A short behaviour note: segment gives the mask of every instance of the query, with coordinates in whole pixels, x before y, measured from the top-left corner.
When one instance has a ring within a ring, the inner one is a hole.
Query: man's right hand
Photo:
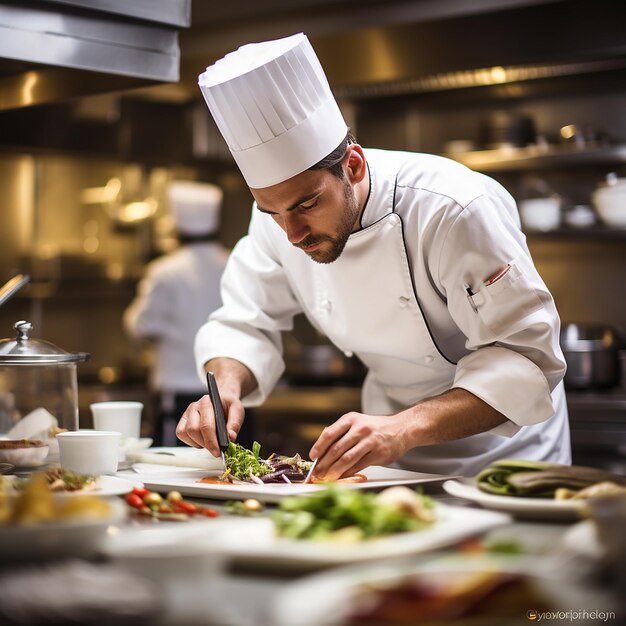
[[[205,366],[205,370],[214,372],[227,422],[227,430],[230,441],[235,441],[243,423],[245,412],[241,399],[256,387],[256,381],[249,369],[239,362],[231,359],[220,358],[208,362]],[[216,435],[215,418],[210,396],[205,394],[197,401],[190,404],[180,419],[176,431],[177,437],[186,444],[196,448],[205,448],[215,456],[220,456],[220,451]]]

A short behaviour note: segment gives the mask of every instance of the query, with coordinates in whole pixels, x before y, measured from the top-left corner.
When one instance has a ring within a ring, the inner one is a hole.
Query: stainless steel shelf
[[[532,145],[524,147],[515,147],[475,151],[463,153],[445,153],[443,156],[453,159],[473,169],[486,172],[501,171],[518,171],[542,168],[557,168],[565,166],[612,165],[618,165],[626,162],[626,144],[619,144],[610,146],[588,146],[580,147],[575,145],[555,146],[547,146]]]
[[[626,228],[622,229],[600,225],[596,225],[584,228],[580,228],[564,227],[550,231],[523,230],[529,239],[536,240],[571,241],[595,241],[599,240],[606,241],[623,241],[626,237]]]

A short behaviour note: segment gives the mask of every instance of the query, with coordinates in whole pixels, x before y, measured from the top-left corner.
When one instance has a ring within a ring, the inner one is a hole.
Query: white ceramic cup
[[[137,439],[140,437],[141,423],[141,417],[144,404],[137,401],[106,401],[89,404],[92,412],[94,425],[94,430],[111,431],[120,432],[123,439]]]
[[[82,474],[94,475],[113,474],[117,472],[121,436],[119,432],[92,430],[80,430],[60,433],[56,436],[59,445],[60,463],[61,467]]]

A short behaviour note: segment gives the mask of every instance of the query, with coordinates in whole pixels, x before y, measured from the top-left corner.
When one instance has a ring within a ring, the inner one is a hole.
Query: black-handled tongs
[[[219,446],[224,467],[226,468],[225,452],[229,445],[229,437],[228,437],[226,420],[221,399],[214,374],[211,372],[207,372],[207,381],[208,389],[214,412],[217,436]]]

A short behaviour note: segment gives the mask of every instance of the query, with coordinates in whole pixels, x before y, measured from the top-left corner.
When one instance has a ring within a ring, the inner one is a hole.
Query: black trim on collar
[[[403,245],[411,280],[414,297],[420,311],[423,320],[433,344],[440,355],[448,362],[453,365],[457,365],[459,363],[452,360],[445,355],[435,339],[417,294],[414,276],[406,241],[404,223],[401,216],[395,211],[396,202],[397,176],[394,185],[394,191],[392,208],[392,212],[396,214],[400,220]]]
[[[368,194],[361,213],[359,221],[360,229],[362,230],[364,229],[363,222],[363,217],[365,213],[372,191],[372,177],[369,163],[366,159],[366,163],[369,181]]]

